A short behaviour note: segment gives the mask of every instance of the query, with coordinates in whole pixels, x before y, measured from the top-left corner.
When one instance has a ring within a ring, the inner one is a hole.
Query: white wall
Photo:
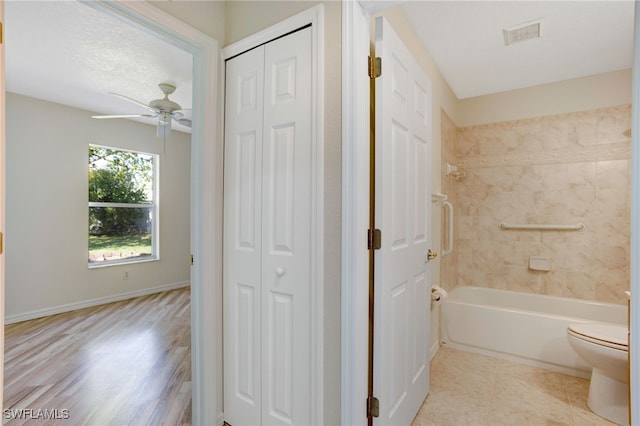
[[[9,93],[6,108],[7,128],[6,141],[7,145],[6,308],[7,319],[23,318],[25,314],[54,311],[67,305],[74,305],[131,292],[145,292],[157,287],[189,282],[189,241],[190,135],[174,131],[167,142],[164,156],[162,140],[155,138],[155,127],[126,120],[92,120],[89,112]],[[92,143],[160,154],[160,261],[89,269],[87,265],[88,239],[88,147]],[[129,280],[123,280],[123,271],[129,271]]]

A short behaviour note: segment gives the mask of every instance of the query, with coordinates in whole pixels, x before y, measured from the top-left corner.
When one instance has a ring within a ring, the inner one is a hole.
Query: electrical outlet
[[[129,273],[128,271],[124,271],[123,274],[123,278],[124,280],[128,280],[129,278]]]

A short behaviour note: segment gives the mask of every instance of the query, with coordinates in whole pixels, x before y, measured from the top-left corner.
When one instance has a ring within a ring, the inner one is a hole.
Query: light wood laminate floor
[[[190,326],[190,291],[185,288],[9,325],[5,329],[5,375],[3,424],[123,425],[191,424],[191,349]],[[24,419],[7,419],[20,413]],[[58,419],[46,420],[46,416]]]

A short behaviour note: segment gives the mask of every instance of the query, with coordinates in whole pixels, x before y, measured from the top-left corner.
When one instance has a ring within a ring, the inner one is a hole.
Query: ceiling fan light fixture
[[[159,122],[157,126],[157,135],[156,133],[157,138],[166,138],[170,137],[171,133],[171,124],[170,122],[166,123]]]
[[[168,124],[170,127],[171,119],[172,117],[170,113],[166,112],[161,112],[158,116],[158,118],[159,124],[166,125]]]

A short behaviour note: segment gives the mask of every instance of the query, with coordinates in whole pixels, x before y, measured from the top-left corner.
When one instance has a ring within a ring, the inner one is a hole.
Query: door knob
[[[430,249],[429,248],[426,256],[426,260],[429,261],[434,260],[438,255],[438,254],[434,252]]]
[[[276,267],[275,270],[276,275],[279,277],[283,276],[285,272],[285,269],[281,267]]]

